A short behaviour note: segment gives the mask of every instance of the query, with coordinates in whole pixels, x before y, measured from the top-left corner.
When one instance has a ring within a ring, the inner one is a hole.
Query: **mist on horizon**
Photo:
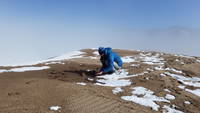
[[[163,1],[157,0],[152,1],[142,0],[141,1],[127,0],[123,1],[119,0],[87,0],[83,1],[79,0],[73,1],[70,0],[66,1],[60,1],[56,2],[52,0],[12,0],[14,1],[1,0],[0,3],[0,49],[1,53],[0,60],[0,65],[20,63],[36,61],[64,54],[71,51],[87,48],[97,48],[101,46],[123,49],[159,51],[176,54],[183,54],[193,56],[200,56],[200,48],[199,44],[200,40],[200,17],[199,13],[200,9],[200,1],[192,0],[191,1],[185,0],[180,1],[176,0]]]

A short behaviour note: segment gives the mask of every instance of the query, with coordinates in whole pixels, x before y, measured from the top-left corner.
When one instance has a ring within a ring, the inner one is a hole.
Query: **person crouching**
[[[112,48],[108,47],[107,48],[101,47],[98,50],[98,51],[101,57],[100,58],[101,64],[102,62],[102,67],[99,72],[98,71],[96,75],[99,76],[103,74],[111,74],[117,70],[120,70],[122,67],[123,63],[121,57],[116,53],[112,51]]]

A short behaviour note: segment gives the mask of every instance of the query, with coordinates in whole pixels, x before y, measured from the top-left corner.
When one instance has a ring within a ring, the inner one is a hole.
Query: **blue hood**
[[[112,48],[108,47],[108,48],[99,47],[98,51],[101,56],[101,54],[108,55],[111,53],[112,53]]]

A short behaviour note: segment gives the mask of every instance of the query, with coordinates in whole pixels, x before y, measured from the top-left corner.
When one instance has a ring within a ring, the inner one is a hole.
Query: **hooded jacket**
[[[104,48],[100,47],[99,49],[99,53],[100,55],[103,54],[105,55],[103,57],[102,55],[100,59],[102,64],[103,65],[100,71],[104,72],[105,73],[110,72],[114,70],[114,63],[115,61],[118,65],[118,66],[122,67],[123,63],[120,56],[116,53],[114,52],[112,52],[112,48]]]

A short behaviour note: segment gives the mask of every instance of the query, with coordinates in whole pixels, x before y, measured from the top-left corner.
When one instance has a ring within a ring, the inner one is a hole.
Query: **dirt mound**
[[[41,62],[38,64],[26,66],[0,67],[0,113],[69,113],[140,113],[167,112],[171,113],[175,112],[198,113],[200,110],[200,97],[199,93],[200,73],[199,67],[200,67],[199,57],[191,57],[180,55],[176,55],[154,52],[119,50],[113,50],[120,54],[125,63],[123,67],[124,69],[122,74],[118,74],[106,75],[95,78],[94,74],[100,66],[99,57],[97,51],[94,49],[86,49],[81,51],[81,54],[77,55],[72,55],[76,57],[74,58],[70,56],[70,58],[56,61]],[[49,109],[53,106],[58,106],[61,108],[54,111]],[[50,68],[41,69],[37,67],[43,67],[45,66]],[[39,69],[37,70],[30,70],[31,69]]]

